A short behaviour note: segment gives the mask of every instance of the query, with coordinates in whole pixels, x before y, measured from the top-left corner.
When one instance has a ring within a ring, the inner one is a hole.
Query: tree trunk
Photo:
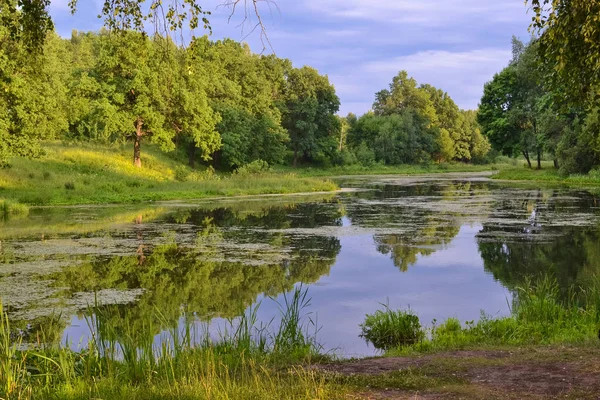
[[[196,146],[194,142],[191,142],[188,151],[188,157],[189,165],[191,168],[195,168],[196,148]]]
[[[141,118],[138,118],[136,122],[136,131],[134,139],[134,148],[133,163],[135,167],[141,168],[142,165],[141,160],[141,141],[143,134],[142,130],[143,122]]]
[[[522,153],[524,156],[528,164],[529,168],[532,168],[532,166],[528,151],[526,150],[525,149]]]
[[[540,170],[542,169],[541,164],[541,151],[539,150],[537,150],[537,169]]]
[[[293,168],[296,168],[297,166],[298,152],[296,148],[294,151],[293,166]]]
[[[559,164],[557,159],[555,159],[553,160],[554,166],[555,169],[559,169]]]

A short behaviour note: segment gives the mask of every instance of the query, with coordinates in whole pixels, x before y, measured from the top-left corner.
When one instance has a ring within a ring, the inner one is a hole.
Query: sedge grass
[[[153,334],[143,336],[136,329],[116,323],[98,305],[90,309],[94,316],[87,318],[94,336],[81,351],[74,351],[57,343],[42,343],[23,347],[11,330],[7,314],[0,309],[0,399],[11,399],[203,399],[318,399],[343,397],[344,391],[328,382],[314,370],[303,366],[316,350],[314,337],[307,335],[302,316],[303,310],[310,302],[305,290],[297,288],[282,309],[282,322],[277,329],[267,326],[256,327],[256,307],[230,323],[217,339],[212,339],[205,332],[199,334],[193,319],[183,315],[184,325],[178,324],[168,332],[164,332],[159,344],[155,343]],[[152,332],[155,327],[147,326],[142,331]]]

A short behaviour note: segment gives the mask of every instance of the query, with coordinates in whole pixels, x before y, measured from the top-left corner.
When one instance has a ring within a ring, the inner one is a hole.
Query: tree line
[[[195,39],[189,46],[180,46],[169,38],[158,35],[150,36],[134,31],[115,33],[103,31],[96,33],[73,32],[71,39],[64,39],[49,33],[41,54],[33,57],[20,42],[0,33],[0,59],[2,75],[0,97],[0,157],[5,161],[9,155],[34,156],[41,154],[40,140],[57,139],[118,143],[129,139],[133,144],[133,158],[136,165],[141,166],[142,144],[146,141],[154,142],[166,151],[176,150],[185,151],[192,166],[199,160],[210,161],[219,168],[232,169],[259,159],[271,164],[284,162],[287,153],[292,152],[294,160],[310,161],[322,153],[328,155],[337,148],[335,136],[339,129],[339,121],[335,115],[339,107],[339,99],[328,79],[311,67],[294,68],[289,60],[253,54],[247,46],[231,40],[211,41],[205,37]]]
[[[0,159],[5,162],[11,155],[36,156],[42,154],[42,140],[61,140],[104,143],[133,143],[133,164],[141,167],[143,143],[152,141],[165,151],[184,152],[192,168],[200,161],[221,170],[232,170],[259,160],[270,165],[308,163],[321,166],[382,163],[392,164],[482,160],[490,147],[479,131],[473,111],[461,111],[447,94],[429,85],[419,85],[403,71],[395,78],[389,89],[377,93],[373,111],[357,119],[353,114],[343,119],[337,116],[340,101],[327,77],[310,67],[295,68],[289,60],[270,55],[253,54],[247,45],[230,40],[212,41],[205,37],[195,39],[187,46],[180,46],[168,37],[131,31],[115,33],[104,30],[98,32],[73,32],[70,39],[63,39],[53,33],[48,34],[42,52],[35,56],[6,32],[0,45],[3,78],[0,93]]]

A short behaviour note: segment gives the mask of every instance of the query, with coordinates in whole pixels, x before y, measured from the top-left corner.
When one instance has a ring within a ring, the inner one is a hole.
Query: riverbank
[[[84,311],[93,336],[76,351],[56,343],[24,348],[19,333],[13,330],[6,314],[0,311],[0,398],[25,400],[38,398],[73,399],[293,399],[500,399],[596,398],[600,388],[600,341],[597,336],[600,289],[596,285],[562,301],[554,280],[547,278],[519,290],[520,296],[511,316],[494,319],[487,317],[462,325],[453,318],[431,328],[431,334],[407,345],[389,346],[383,356],[361,359],[339,360],[332,354],[321,354],[314,327],[306,312],[310,304],[306,289],[298,288],[281,303],[278,327],[256,325],[258,307],[250,308],[240,317],[231,321],[215,338],[200,330],[190,314],[168,321],[160,313],[154,316],[146,315],[143,323],[131,325],[96,306]],[[411,318],[412,324],[388,325],[381,333],[388,337],[407,339],[409,329],[424,329]],[[37,333],[38,343],[44,343],[44,331]],[[157,323],[172,325],[172,329],[161,330]],[[393,312],[387,308],[380,316],[388,316]]]
[[[191,169],[168,155],[151,146],[144,148],[143,168],[135,168],[131,162],[130,148],[124,147],[66,145],[57,142],[45,145],[46,154],[39,159],[11,158],[9,167],[0,169],[0,204],[7,204],[1,208],[7,214],[23,212],[16,204],[35,206],[46,205],[102,204],[113,203],[131,203],[152,201],[192,199],[227,196],[321,192],[330,192],[339,188],[328,179],[305,177],[289,173],[284,174],[260,171],[229,174],[219,174],[210,169],[200,171]]]
[[[578,174],[567,176],[563,176],[552,166],[544,166],[541,170],[518,167],[507,167],[499,169],[497,174],[493,175],[493,179],[515,181],[527,181],[562,184],[577,186],[600,186],[600,172],[594,171],[584,175]]]

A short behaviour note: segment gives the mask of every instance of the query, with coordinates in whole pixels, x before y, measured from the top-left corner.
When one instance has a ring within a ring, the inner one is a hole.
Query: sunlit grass
[[[329,180],[317,178],[299,177],[294,174],[285,174],[266,172],[249,175],[233,174],[217,174],[211,169],[193,170],[186,166],[184,162],[150,145],[145,146],[142,158],[143,168],[136,168],[132,165],[130,147],[91,145],[67,145],[56,143],[46,143],[46,154],[39,159],[12,158],[9,167],[0,169],[0,197],[27,205],[64,205],[79,204],[124,203],[178,199],[189,199],[210,197],[333,191],[338,187]]]

